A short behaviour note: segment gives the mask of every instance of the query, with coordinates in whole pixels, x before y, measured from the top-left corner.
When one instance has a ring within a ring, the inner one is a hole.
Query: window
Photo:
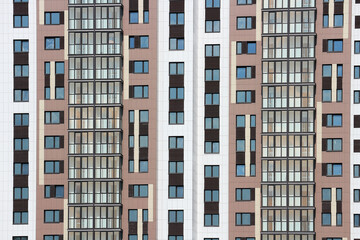
[[[336,188],[336,201],[342,201],[342,188]]]
[[[255,17],[237,17],[237,28],[238,30],[253,29],[256,27],[254,26],[253,26],[255,22]]]
[[[327,52],[342,52],[343,50],[343,40],[327,40]]]
[[[245,115],[237,115],[236,118],[236,127],[245,127]]]
[[[140,115],[140,123],[148,123],[149,121],[149,111],[147,110],[141,110],[139,111]]]
[[[128,239],[131,240],[137,240],[138,239],[137,235],[131,234],[133,235],[128,235]]]
[[[343,65],[341,64],[337,64],[337,77],[343,77]]]
[[[219,57],[220,55],[220,45],[205,45],[205,56],[208,57]]]
[[[219,202],[219,190],[205,190],[204,193],[204,201],[207,202]]]
[[[360,214],[354,214],[354,227],[360,227]]]
[[[148,136],[139,136],[139,147],[142,148],[148,148]]]
[[[342,125],[342,114],[327,114],[326,117],[327,121],[326,122],[326,126],[329,127],[341,127]]]
[[[129,123],[134,123],[134,111],[133,110],[129,110]]]
[[[60,41],[60,37],[45,37],[45,50],[57,50],[61,49],[60,44],[61,46]]]
[[[219,129],[219,118],[217,117],[212,117],[214,118],[209,117],[207,118],[205,118],[205,129]]]
[[[55,74],[64,74],[64,70],[65,72],[64,68],[65,64],[64,66],[64,62],[55,62]]]
[[[327,167],[326,176],[331,176],[335,177],[342,176],[342,164],[326,164]]]
[[[360,202],[360,189],[354,189],[354,202]]]
[[[360,79],[360,66],[354,66],[354,79]]]
[[[336,226],[342,226],[342,213],[336,213]]]
[[[60,13],[58,12],[45,12],[45,24],[48,25],[56,25],[60,24]]]
[[[178,162],[170,161],[169,164],[169,174],[173,174],[182,173],[184,172],[184,163],[182,162]]]
[[[204,167],[205,175],[204,173],[205,177],[206,178],[219,178],[219,166],[215,165],[207,165]]]
[[[169,210],[168,213],[168,222],[171,223],[183,223],[184,221],[183,210]]]
[[[45,124],[60,124],[60,114],[61,116],[60,112],[56,111],[57,112],[53,111],[55,112],[45,112]]]
[[[205,31],[206,33],[215,32],[220,32],[220,20],[206,20],[205,23]]]
[[[147,61],[134,61],[134,73],[149,73],[149,62]]]
[[[184,13],[170,13],[170,25],[184,25]]]
[[[130,19],[129,17],[129,23],[132,24],[137,24],[138,22],[138,12],[130,12],[129,15]]]
[[[205,105],[219,105],[219,93],[206,93],[205,96]]]
[[[343,27],[343,14],[334,14],[334,27]]]
[[[241,177],[245,176],[245,164],[237,164],[236,167],[236,176],[238,177],[242,176]]]
[[[237,91],[236,100],[237,103],[250,103],[255,102],[255,91],[253,91],[247,90],[249,91]]]
[[[237,238],[239,237],[235,238],[235,240],[254,240],[256,239],[252,237],[242,238]]]
[[[355,104],[359,104],[360,102],[360,91],[354,91],[354,102]]]
[[[252,197],[252,189],[248,188],[237,188],[236,191],[236,201],[248,201],[255,200]]]
[[[184,145],[184,139],[183,137],[179,137],[173,136],[174,137],[169,137],[169,149],[183,149]]]
[[[28,237],[26,236],[15,236],[17,237],[13,237],[12,240],[28,240]],[[26,1],[27,3],[27,0],[23,0],[24,3]],[[14,1],[19,1],[20,3],[20,0],[16,0]]]
[[[47,223],[59,223],[60,221],[60,210],[45,210],[44,213],[44,222]]]
[[[359,54],[360,52],[360,41],[355,41],[354,44],[354,52],[355,54]]]
[[[128,172],[130,173],[134,173],[134,160],[129,160],[128,163]]]
[[[242,42],[238,41],[236,45],[236,51],[238,55],[243,54],[256,54],[256,42]]]
[[[329,15],[325,14],[324,16],[323,14],[323,26],[324,28],[328,28],[329,26]]]
[[[148,90],[148,86],[133,86],[133,92],[134,90],[133,97],[136,98],[148,98],[149,96]]]
[[[14,175],[28,175],[29,173],[29,167],[28,163],[14,163]]]
[[[323,188],[322,191],[322,201],[331,201],[331,188]]]
[[[205,214],[204,217],[204,226],[219,226],[219,214]]]
[[[250,127],[256,127],[256,115],[250,115]]]
[[[331,102],[332,98],[332,94],[331,90],[322,90],[322,101],[325,102]]]
[[[245,140],[239,139],[241,140],[236,140],[236,151],[239,152],[245,152]]]
[[[253,0],[237,0],[237,5],[249,5],[253,4]]]
[[[331,77],[332,75],[332,65],[330,64],[325,64],[323,65],[322,66],[322,77]]]
[[[15,53],[24,52],[29,52],[29,41],[27,40],[14,40],[14,51]]]
[[[206,69],[205,72],[205,80],[208,81],[219,81],[220,79],[220,70],[218,69]]]
[[[129,213],[128,216],[128,221],[131,222],[137,222],[138,218],[138,210],[136,209],[129,209],[128,212]]]
[[[17,200],[28,199],[28,187],[15,187],[14,190],[14,199]]]
[[[130,185],[130,187],[133,187],[134,194],[133,197],[148,197],[148,185]]]
[[[149,37],[147,36],[130,36],[129,39],[129,47],[130,49],[139,48],[145,48],[143,49],[149,48]]]
[[[206,0],[206,8],[219,8],[220,6],[220,0]]]
[[[145,10],[143,13],[143,22],[144,24],[148,24],[149,22],[149,11]]]
[[[168,240],[183,240],[183,236],[178,235],[178,236],[169,235]]]
[[[29,22],[28,16],[14,16],[14,28],[28,28],[29,23],[28,20]]]
[[[183,124],[184,122],[184,112],[169,112],[169,124]]]
[[[14,0],[14,3],[23,2],[28,2],[28,0]],[[21,240],[23,240],[22,238]],[[26,236],[26,238],[27,238],[27,237]]]
[[[14,150],[17,151],[28,151],[29,149],[29,140],[27,139],[14,139]]]
[[[184,88],[182,87],[180,88],[170,88],[169,92],[170,94],[169,98],[170,100],[177,99],[184,99]]]
[[[215,141],[214,142],[206,141],[205,144],[205,153],[219,153],[219,142]]]
[[[46,174],[57,174],[61,172],[60,169],[61,162],[59,161],[45,161],[45,165],[44,172]]]
[[[63,236],[61,235],[44,235],[44,240],[58,240],[63,239]]]
[[[62,185],[55,186],[53,185],[45,185],[44,196],[46,198],[63,198],[64,196],[64,186]]]
[[[169,186],[169,198],[183,198],[184,196],[184,187],[182,186]]]
[[[173,63],[169,63],[169,75],[184,75],[184,63],[182,62],[171,62]]]
[[[170,38],[169,41],[169,49],[172,50],[184,50],[184,38]]]
[[[236,224],[237,226],[241,226],[252,225],[251,222],[251,214],[249,213],[236,213]]]
[[[249,79],[254,77],[253,70],[254,67],[248,66],[243,66],[241,67],[237,67],[237,79]]]
[[[354,170],[354,178],[359,178],[360,176],[360,165],[355,165],[353,166]]]
[[[328,151],[341,152],[342,150],[342,139],[337,139],[333,138],[335,139],[327,139],[327,147],[326,151]]]
[[[14,212],[13,215],[13,224],[28,224],[28,212]]]
[[[129,148],[134,148],[134,136],[133,135],[129,135]]]
[[[14,65],[14,77],[28,77],[29,75],[29,65]]]
[[[29,126],[29,114],[25,113],[20,114],[19,112],[18,114],[14,114],[14,126]]]
[[[45,148],[48,149],[59,149],[60,147],[60,136],[45,136]]]
[[[322,213],[322,226],[330,226],[331,224],[331,213]]]
[[[28,102],[29,100],[29,91],[27,90],[14,90],[14,101],[17,102]]]

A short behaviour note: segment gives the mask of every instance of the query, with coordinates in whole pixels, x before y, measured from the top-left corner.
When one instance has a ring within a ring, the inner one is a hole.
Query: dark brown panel
[[[255,225],[255,213],[250,213],[250,225]]]
[[[134,61],[129,61],[129,73],[133,73],[134,71]]]
[[[133,185],[129,185],[128,194],[129,197],[133,197],[134,195],[134,186]]]
[[[14,162],[28,162],[28,151],[14,151]]]
[[[60,144],[59,142],[60,148],[64,148],[64,136],[58,136],[60,137],[60,142],[59,140]]]
[[[327,140],[328,139],[324,138],[322,140],[322,151],[326,151],[327,149]]]
[[[250,155],[250,162],[251,164],[255,164],[256,162],[256,152],[251,152]]]
[[[219,212],[219,203],[217,202],[205,202],[204,207],[204,213],[207,214],[218,214]]]
[[[331,202],[329,201],[323,201],[322,204],[322,212],[326,213],[330,213],[331,211]]]
[[[354,140],[354,152],[360,152],[360,140]]]
[[[145,11],[149,11],[149,0],[143,0],[143,8]]]
[[[327,114],[322,114],[322,124],[323,128],[325,126],[327,126]]]
[[[242,53],[245,54],[248,52],[247,43],[248,42],[242,42],[242,46],[241,44],[242,48]]]
[[[15,175],[14,178],[14,187],[28,187],[28,176],[26,175]]]
[[[360,16],[355,16],[355,26],[356,30],[358,28],[360,28]]]
[[[14,138],[28,138],[28,127],[26,126],[15,126],[14,129]]]
[[[28,64],[28,53],[15,53],[14,56],[14,64]]]
[[[326,15],[328,14],[329,10],[329,3],[323,3],[323,14]]]
[[[184,87],[184,75],[170,75],[169,77],[170,83],[169,87]]]
[[[134,123],[129,123],[129,128],[128,129],[129,133],[127,133],[131,136],[134,135]]]
[[[219,69],[219,57],[205,57],[205,69]]]
[[[62,12],[64,11],[60,12],[60,24],[64,24],[64,12]]]
[[[205,117],[219,117],[219,106],[217,105],[206,105],[205,108]]]
[[[204,20],[220,20],[220,8],[206,8],[206,14],[205,18],[207,18]]]
[[[338,201],[335,203],[337,203],[336,207],[337,206],[336,212],[338,213],[341,213],[342,211],[342,201]]]
[[[140,36],[134,36],[134,47],[136,48],[140,48]]]
[[[217,129],[205,129],[205,141],[219,141],[219,130]]]
[[[342,89],[342,84],[343,80],[342,82],[342,77],[337,77],[337,89]]]
[[[169,111],[172,112],[184,111],[184,100],[182,99],[178,99],[176,100],[169,100]]]
[[[62,35],[60,38],[60,49],[64,49],[64,38]]]
[[[134,89],[133,91],[134,87],[133,86],[129,86],[129,98],[133,98],[134,94]]]
[[[148,135],[148,123],[140,123],[139,126],[139,135]]]
[[[219,188],[219,179],[217,178],[205,178],[205,184],[204,189],[207,190],[218,190]]]
[[[169,185],[174,186],[182,186],[184,185],[183,178],[183,174],[169,174]]]
[[[245,164],[245,152],[236,152],[236,164]]]
[[[360,128],[360,115],[354,115],[354,128]]]
[[[28,3],[26,2],[27,3],[23,2],[25,3],[14,3],[14,13],[12,14],[17,15],[28,15]]]
[[[148,160],[148,148],[139,148],[139,160]]]
[[[183,149],[169,149],[169,161],[183,161],[184,159],[184,154]]]
[[[255,78],[256,74],[256,67],[255,66],[251,66],[251,78]]]
[[[14,80],[14,89],[29,89],[28,82],[29,82],[28,77],[15,77]]]
[[[60,173],[64,173],[64,161],[62,160],[63,161],[59,161],[59,171]]]
[[[175,235],[175,236],[179,235],[183,235],[183,223],[169,223],[168,226],[168,231],[169,235]]]
[[[137,232],[137,222],[129,222],[129,234],[135,234],[136,236]]]
[[[205,81],[205,93],[219,93],[219,81]]]
[[[130,160],[133,160],[134,158],[134,149],[133,148],[129,148],[129,156],[128,156]]]
[[[252,29],[256,29],[256,17],[255,16],[250,18],[252,18]]]
[[[245,139],[245,128],[243,127],[240,127],[236,128],[236,139]]]
[[[64,123],[64,111],[60,111],[60,123]]]
[[[334,14],[343,14],[343,2],[335,2],[334,5]]]
[[[13,210],[16,211],[28,211],[28,200],[14,200],[13,203]]]
[[[327,164],[326,163],[322,163],[322,176],[326,176],[327,172]]]
[[[59,222],[63,222],[63,217],[64,213],[63,215],[63,210],[59,210]]]
[[[143,234],[148,234],[148,222],[143,222]]]
[[[256,139],[256,128],[255,127],[251,127],[250,130],[250,138],[252,139]]]
[[[184,25],[170,25],[170,29],[169,36],[171,38],[184,38]]]
[[[249,199],[254,200],[255,200],[255,189],[253,188],[250,189],[251,194],[251,198]]]
[[[360,0],[355,0],[355,3],[358,4],[360,3]]]
[[[182,0],[178,1],[170,1],[170,12],[184,12],[184,1]]]
[[[251,103],[255,103],[256,99],[256,94],[255,90],[251,90]]]
[[[129,11],[138,11],[138,0],[129,0]]]
[[[331,90],[331,77],[323,77],[322,80],[322,89],[329,90]]]
[[[64,75],[62,74],[58,75],[56,75],[55,80],[55,86],[58,87],[64,87]]]
[[[328,46],[327,39],[323,39],[323,52],[327,52],[328,48]]]

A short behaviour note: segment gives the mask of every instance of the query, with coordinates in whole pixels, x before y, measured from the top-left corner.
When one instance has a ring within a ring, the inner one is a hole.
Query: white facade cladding
[[[0,11],[1,15],[0,28],[0,74],[1,78],[0,85],[0,102],[1,106],[0,115],[0,154],[2,157],[0,163],[0,194],[1,198],[0,203],[0,210],[1,214],[0,221],[0,231],[1,239],[13,239],[14,236],[27,236],[29,240],[35,240],[36,214],[36,158],[37,140],[36,142],[37,124],[36,118],[37,100],[37,84],[36,71],[37,67],[36,56],[36,23],[37,19],[36,8],[37,1],[29,1],[28,6],[28,22],[29,26],[26,28],[14,28],[13,15],[14,1],[8,1],[0,1]],[[28,183],[28,224],[14,224],[13,209],[14,201],[14,148],[14,113],[29,113],[29,122],[28,133],[29,143],[28,160],[29,164]],[[14,102],[14,40],[28,40],[29,44],[28,51],[29,76],[28,78],[29,100],[26,102]]]
[[[169,18],[170,0],[158,0],[158,44],[157,42],[158,53],[157,72],[158,70],[157,105],[158,112],[157,115],[157,135],[158,139],[157,146],[157,187],[156,191],[157,197],[157,239],[168,239],[168,223],[169,211],[174,210],[178,210],[183,211],[184,215],[183,220],[183,239],[198,239],[193,235],[195,230],[194,215],[197,211],[194,207],[194,195],[197,192],[192,188],[196,181],[194,177],[196,172],[194,169],[195,163],[195,147],[193,134],[194,124],[194,116],[193,109],[195,105],[194,100],[195,82],[193,73],[194,71],[194,58],[193,51],[194,41],[193,26],[194,28],[193,5],[193,0],[184,0],[184,36],[184,50],[170,50],[169,41]],[[169,124],[169,69],[170,63],[184,63],[184,117],[183,124]],[[183,198],[169,198],[169,136],[178,137],[183,137],[184,141],[183,148],[183,184],[184,188],[183,193]]]
[[[354,104],[354,91],[360,91],[360,83],[359,79],[355,79],[354,74],[354,66],[360,66],[360,54],[353,54],[355,50],[354,42],[360,40],[360,29],[355,29],[355,19],[353,16],[351,22],[352,29],[351,36],[352,41],[351,52],[351,115],[351,124],[350,128],[351,132],[350,137],[351,137],[350,142],[351,159],[350,157],[351,165],[350,173],[351,183],[350,191],[351,211],[350,217],[351,225],[351,239],[355,239],[360,238],[360,228],[354,227],[354,214],[360,214],[360,203],[354,201],[354,189],[360,189],[360,178],[356,178],[354,172],[354,165],[360,165],[360,153],[354,153],[354,140],[360,139],[360,128],[354,128],[354,115],[360,115],[360,104]],[[352,1],[352,16],[360,15],[360,5],[355,3],[355,1]]]

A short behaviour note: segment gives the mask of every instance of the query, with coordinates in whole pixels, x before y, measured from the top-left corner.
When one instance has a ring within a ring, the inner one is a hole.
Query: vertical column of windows
[[[29,52],[29,40],[14,40],[14,102],[28,102],[29,100]]]
[[[68,216],[68,238],[72,240],[77,239],[122,239],[121,228],[121,189],[120,191],[122,152],[121,144],[122,134],[122,98],[121,94],[122,78],[122,65],[120,56],[122,45],[121,39],[122,17],[121,1],[99,0],[69,0],[69,40],[68,44],[69,54],[69,113],[69,128],[68,159],[69,163]],[[56,70],[55,78],[63,73]]]
[[[215,227],[219,226],[219,170],[219,165],[206,165],[204,168],[204,178],[205,176],[204,183],[204,227]]]
[[[13,7],[13,27],[16,28],[28,28],[29,26],[28,6],[28,0],[14,0]]]
[[[184,37],[184,23],[185,19],[184,14],[184,0],[170,0],[169,29],[169,50],[184,50],[185,46],[183,45],[185,44]]]

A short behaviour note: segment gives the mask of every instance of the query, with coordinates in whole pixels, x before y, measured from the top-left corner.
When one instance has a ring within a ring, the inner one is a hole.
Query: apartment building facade
[[[360,164],[358,157],[360,150],[360,84],[360,1],[356,0],[200,0],[10,0],[0,2],[2,17],[0,24],[0,59],[2,116],[1,134],[2,174],[0,216],[2,238],[16,240],[140,240],[157,239],[180,240],[194,239],[207,240],[360,240]]]

